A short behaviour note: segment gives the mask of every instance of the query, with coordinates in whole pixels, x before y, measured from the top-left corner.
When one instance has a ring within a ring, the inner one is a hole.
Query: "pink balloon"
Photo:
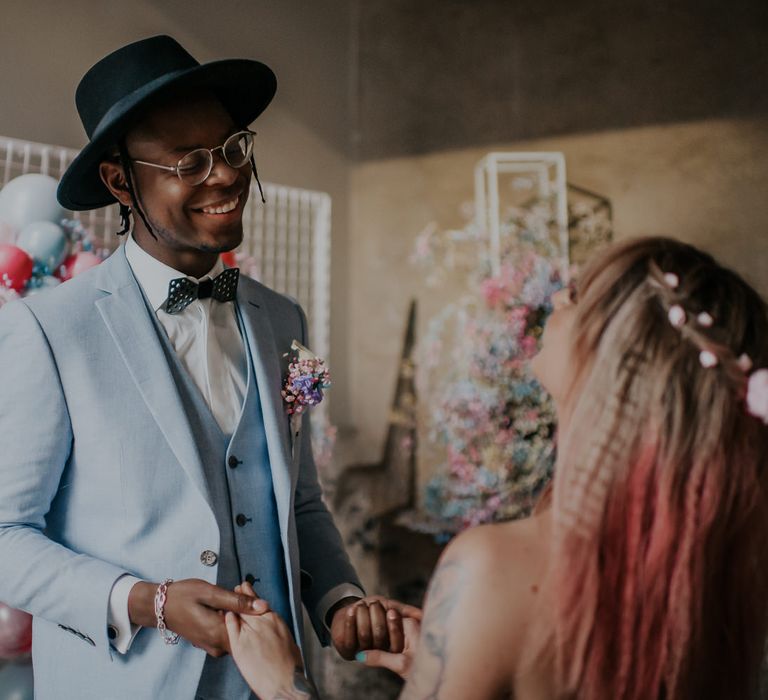
[[[25,252],[16,246],[7,244],[0,244],[0,285],[10,288],[17,292],[21,292],[32,274],[34,263],[31,257]]]
[[[67,257],[58,270],[57,276],[64,281],[68,280],[84,271],[101,263],[102,259],[95,254],[89,251],[82,251]]]
[[[32,616],[22,611],[11,608],[0,602],[0,659],[13,659],[27,654],[31,651],[32,639]]]

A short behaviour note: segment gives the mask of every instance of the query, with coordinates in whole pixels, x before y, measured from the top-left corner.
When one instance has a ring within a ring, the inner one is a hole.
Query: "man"
[[[365,646],[398,649],[403,631],[393,610],[409,612],[393,601],[365,597],[320,494],[306,420],[300,432],[291,431],[280,393],[292,341],[307,342],[305,315],[295,303],[224,267],[218,256],[243,240],[242,216],[254,167],[250,124],[271,101],[277,85],[271,69],[255,61],[231,60],[200,65],[170,37],[160,36],[125,46],[92,66],[77,88],[77,106],[90,141],[62,177],[58,199],[67,209],[87,210],[118,202],[127,228],[132,215],[133,233],[109,260],[49,293],[3,307],[0,317],[0,550],[0,600],[33,613],[36,698],[194,698],[225,700],[252,697],[228,654],[223,612],[258,613],[250,597],[232,591],[243,579],[287,621],[299,644],[302,640],[302,600],[322,641],[332,640],[346,659]]]

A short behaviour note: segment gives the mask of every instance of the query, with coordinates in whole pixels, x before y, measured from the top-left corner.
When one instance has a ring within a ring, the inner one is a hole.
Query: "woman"
[[[768,311],[757,293],[736,275],[691,246],[668,239],[650,238],[615,244],[586,268],[573,294],[559,292],[533,369],[559,407],[560,445],[551,506],[527,520],[475,528],[456,538],[445,551],[430,586],[420,637],[411,622],[404,654],[366,653],[365,664],[397,670],[408,679],[401,698],[453,700],[576,698],[583,700],[637,700],[738,699],[755,697],[768,620],[768,370],[768,328]],[[229,616],[233,654],[242,670],[262,668],[268,661],[246,651],[255,640],[287,656],[291,638],[276,634],[277,624],[256,618],[244,624]],[[272,694],[268,687],[260,698],[312,696]]]

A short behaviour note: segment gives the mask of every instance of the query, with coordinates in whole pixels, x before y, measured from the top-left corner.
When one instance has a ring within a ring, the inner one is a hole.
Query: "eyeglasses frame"
[[[130,158],[133,163],[141,164],[170,172],[174,172],[183,184],[194,187],[203,184],[210,176],[214,166],[214,151],[222,150],[222,158],[229,167],[236,168],[242,167],[253,158],[253,138],[257,132],[246,129],[242,129],[232,134],[219,146],[210,149],[202,147],[194,149],[181,157],[175,166],[171,166]],[[210,163],[208,171],[203,179],[193,185],[184,181],[180,173],[180,162],[193,153],[198,151],[207,151],[210,155]],[[238,166],[232,165],[227,158],[224,148],[231,139],[242,134],[247,134],[251,136],[251,142],[250,151],[246,154],[244,162]]]

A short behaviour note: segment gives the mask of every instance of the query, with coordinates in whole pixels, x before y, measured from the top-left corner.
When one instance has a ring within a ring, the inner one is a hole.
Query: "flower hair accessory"
[[[754,372],[749,376],[746,401],[748,412],[753,416],[761,420],[764,424],[768,425],[768,369],[761,369]]]
[[[288,368],[288,372],[281,393],[285,403],[288,416],[300,415],[309,407],[319,404],[323,398],[323,391],[331,386],[330,373],[326,367],[323,359],[319,358],[301,344],[294,340],[291,346],[291,352],[286,354],[293,356]]]
[[[735,358],[727,348],[718,348],[722,358],[715,351],[715,347],[694,339],[699,346],[699,363],[706,369],[716,367],[723,361],[731,368],[736,370],[733,374],[746,376],[746,391],[742,395],[745,400],[747,412],[768,426],[768,369],[764,368],[753,371],[753,363],[747,353]],[[698,328],[709,329],[714,326],[714,317],[707,312],[703,311],[691,317],[679,302],[674,302],[667,311],[667,318],[672,326],[681,331],[689,322],[690,317],[694,319]],[[680,278],[675,273],[663,273],[653,265],[649,279],[651,285],[657,288],[665,287],[672,292],[676,292],[680,284]]]

